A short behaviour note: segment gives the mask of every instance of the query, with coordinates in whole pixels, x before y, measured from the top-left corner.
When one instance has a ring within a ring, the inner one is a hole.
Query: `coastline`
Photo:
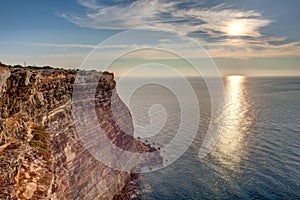
[[[93,143],[83,144],[77,133],[76,124],[72,112],[77,112],[74,107],[73,86],[78,70],[67,70],[48,67],[35,67],[9,66],[1,64],[0,90],[1,102],[1,141],[0,141],[2,160],[8,168],[0,168],[3,179],[1,179],[1,198],[17,198],[30,199],[34,198],[53,199],[76,199],[80,198],[95,199],[125,199],[132,198],[137,187],[138,175],[113,169],[106,166],[93,157],[86,147],[93,147]],[[131,134],[127,134],[120,129],[115,120],[120,120],[133,134],[133,127],[131,115],[129,110],[116,94],[114,77],[112,73],[81,71],[87,84],[79,85],[79,98],[85,99],[84,106],[88,105],[88,109],[96,109],[91,105],[96,105],[98,121],[106,137],[123,149],[138,152],[149,152],[158,151],[154,148],[135,139]],[[101,134],[94,131],[95,124],[90,124],[88,113],[80,118],[87,128],[85,131],[94,134]],[[86,94],[92,93],[97,86],[98,95],[96,99],[86,100]],[[118,110],[116,118],[112,115],[111,105],[117,106]],[[78,110],[82,108],[79,101]],[[100,80],[94,78],[101,76]],[[161,158],[155,161],[160,162]],[[115,157],[117,155],[107,155]],[[12,153],[16,156],[11,157]]]

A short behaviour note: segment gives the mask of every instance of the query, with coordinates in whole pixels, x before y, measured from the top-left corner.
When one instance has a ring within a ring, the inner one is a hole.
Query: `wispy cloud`
[[[91,49],[124,49],[124,48],[128,49],[133,49],[137,47],[137,45],[135,44],[120,44],[122,45],[117,44],[113,45],[114,44],[104,45],[93,45],[89,44],[71,43],[34,43],[16,42],[10,42],[0,41],[0,45],[2,44],[15,45],[34,46],[42,47],[65,48],[72,48]],[[142,47],[148,47],[144,45],[145,46],[139,46],[139,48]]]
[[[83,14],[74,15],[70,14],[62,14],[60,15],[75,24],[84,27],[99,29],[120,29],[143,28],[166,28],[177,31],[184,34],[201,30],[212,36],[226,35],[229,30],[225,30],[232,21],[243,23],[247,29],[244,35],[256,37],[261,35],[259,29],[270,24],[271,20],[263,18],[259,12],[252,10],[247,10],[235,9],[225,4],[221,4],[213,7],[206,7],[192,1],[189,4],[195,6],[185,6],[178,1],[148,0],[139,0],[126,4],[117,3],[112,5],[107,5],[101,4],[94,0],[79,0],[79,4],[86,8],[87,12]]]
[[[258,10],[252,10],[238,9],[224,3],[217,5],[208,5],[194,0],[180,1],[158,0],[135,0],[127,1],[113,0],[107,3],[102,3],[96,0],[77,0],[80,5],[85,9],[84,13],[71,14],[69,13],[61,13],[60,16],[79,26],[95,29],[124,29],[147,28],[168,29],[173,30],[183,35],[191,36],[199,41],[208,51],[211,57],[226,57],[237,58],[299,56],[300,48],[300,42],[293,42],[283,37],[267,36],[263,34],[262,28],[271,25],[272,20],[265,18]],[[98,45],[69,43],[67,44],[43,43],[19,43],[16,45],[26,45],[57,48],[76,49],[80,48],[89,50],[98,48]],[[187,44],[179,44],[174,41],[165,39],[160,41],[159,48],[168,49],[172,46],[172,49],[180,48],[190,52],[190,57],[196,57],[198,56],[193,49],[189,49]],[[123,44],[109,45],[101,45],[100,49],[133,49],[147,47],[145,44],[132,44],[124,42]],[[243,29],[238,36],[230,35],[232,23],[243,25]],[[160,55],[153,54],[153,58]]]
[[[78,3],[86,9],[86,13],[70,14],[61,14],[62,17],[79,26],[97,29],[111,29],[160,28],[173,30],[183,35],[187,35],[203,41],[208,41],[204,44],[208,51],[212,57],[259,57],[296,56],[299,54],[300,42],[289,42],[286,38],[271,36],[267,36],[262,33],[261,29],[271,24],[273,20],[265,18],[258,10],[250,10],[238,9],[224,3],[217,5],[209,6],[194,0],[184,1],[152,0],[140,0],[130,1],[126,3],[117,0],[113,0],[110,4],[101,3],[95,0],[78,0]],[[238,36],[234,36],[235,26],[242,25],[242,31],[239,31]],[[162,42],[161,46],[173,44]]]
[[[241,58],[245,59],[256,58],[263,58],[286,57],[299,57],[300,47],[300,42],[288,42],[280,41],[283,42],[279,45],[274,45],[269,42],[269,39],[261,39],[260,42],[256,41],[250,42],[237,39],[235,40],[229,39],[225,40],[211,43],[207,43],[205,47],[209,53],[211,57]],[[275,37],[273,41],[276,41]]]
[[[87,48],[91,49],[96,47],[95,45],[83,44],[66,43],[36,43],[20,42],[12,42],[0,41],[0,44],[18,45],[33,46],[50,47],[55,47],[72,48]]]

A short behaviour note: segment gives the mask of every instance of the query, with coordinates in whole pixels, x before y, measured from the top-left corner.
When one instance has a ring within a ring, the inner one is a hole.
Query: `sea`
[[[164,200],[209,199],[300,199],[300,77],[255,77],[229,76],[222,78],[224,89],[219,95],[211,96],[208,85],[213,85],[216,80],[212,78],[205,80],[198,78],[189,78],[188,81],[197,97],[200,115],[198,127],[190,145],[182,154],[162,168],[140,174],[137,195],[133,195],[134,199],[153,200],[160,199]],[[186,90],[185,84],[175,78],[169,78],[172,85],[171,89],[166,86],[161,87],[155,82],[148,81],[148,86],[140,87],[132,96],[129,105],[134,121],[141,126],[151,124],[155,118],[162,118],[161,130],[148,136],[142,135],[142,140],[162,149],[175,137],[183,119],[182,114],[181,101],[190,101],[193,95],[182,98],[180,91]],[[210,133],[215,135],[215,141],[205,156],[199,156],[199,152]],[[133,78],[123,82],[118,90],[128,95],[138,81]],[[190,107],[186,112],[191,114],[198,109]],[[194,119],[194,116],[185,115],[186,120]],[[183,131],[189,132],[189,126],[185,126]],[[177,151],[175,147],[172,151]]]

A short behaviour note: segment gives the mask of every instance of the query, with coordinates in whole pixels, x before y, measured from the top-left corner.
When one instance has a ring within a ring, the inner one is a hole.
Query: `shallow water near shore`
[[[299,122],[300,116],[300,108],[299,104],[300,94],[300,79],[296,77],[267,77],[253,78],[244,77],[240,78],[224,78],[226,96],[220,96],[217,107],[219,112],[215,125],[219,135],[217,144],[205,158],[199,158],[198,153],[205,137],[210,115],[209,110],[210,99],[205,94],[205,86],[202,80],[191,80],[194,89],[200,99],[201,120],[197,134],[191,146],[179,159],[162,169],[152,172],[140,174],[139,187],[140,199],[255,199],[259,198],[278,199],[300,199],[300,193],[300,126]],[[148,108],[144,108],[138,102],[152,101],[145,104],[151,104],[155,98],[166,99],[169,121],[159,135],[151,137],[146,141],[158,146],[163,146],[176,134],[180,117],[180,111],[177,104],[168,99],[163,91],[155,90],[150,93],[153,98],[136,97],[131,106],[142,111],[133,113],[133,118],[145,119]],[[130,91],[130,86],[133,82],[123,85],[118,89]],[[176,85],[180,87],[180,83]]]

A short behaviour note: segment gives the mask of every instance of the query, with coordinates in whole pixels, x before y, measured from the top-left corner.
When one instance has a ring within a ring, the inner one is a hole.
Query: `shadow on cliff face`
[[[78,71],[74,86],[73,99],[73,105],[72,109],[75,121],[76,130],[84,145],[95,158],[104,164],[115,169],[128,172],[139,172],[138,166],[143,165],[155,165],[162,164],[162,158],[160,155],[159,150],[138,140],[133,137],[133,123],[131,114],[129,110],[119,97],[115,89],[116,84],[112,73],[105,72],[103,73]],[[152,153],[151,156],[144,156],[144,154],[149,154]],[[112,152],[109,154],[105,152]]]
[[[110,85],[105,82],[99,81],[96,91],[96,98],[95,107],[97,116],[99,121],[99,125],[107,136],[115,145],[124,150],[138,153],[159,151],[148,144],[147,145],[138,140],[136,140],[133,136],[134,129],[133,126],[132,118],[131,114],[129,110],[119,97],[115,89],[115,80]],[[109,98],[109,102],[103,101],[102,96],[105,92],[108,100]],[[108,123],[102,123],[106,121],[105,117],[113,120]],[[106,112],[106,116],[103,115],[104,112]],[[113,129],[113,131],[109,131],[107,130]]]

